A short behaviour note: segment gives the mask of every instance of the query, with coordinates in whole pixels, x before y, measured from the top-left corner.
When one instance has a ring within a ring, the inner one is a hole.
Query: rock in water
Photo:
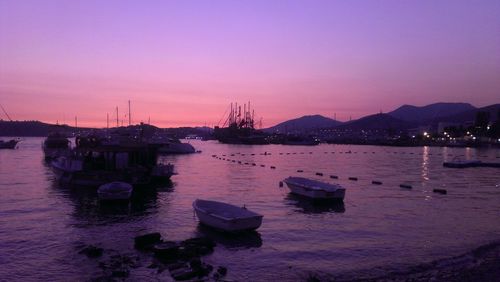
[[[179,245],[175,242],[169,241],[160,243],[154,245],[153,250],[155,254],[155,256],[161,260],[176,260],[178,256]]]
[[[156,244],[161,242],[161,234],[157,232],[153,233],[151,233],[143,235],[137,236],[134,239],[135,244],[135,248],[140,249],[147,249],[152,247]]]
[[[79,250],[79,254],[85,254],[87,257],[92,258],[96,258],[102,256],[103,252],[103,249],[92,245],[88,245],[90,246],[87,246],[80,251]]]

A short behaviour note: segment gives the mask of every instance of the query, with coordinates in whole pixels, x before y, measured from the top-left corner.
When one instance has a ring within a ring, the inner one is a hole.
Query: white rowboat
[[[289,177],[282,181],[285,182],[293,194],[299,195],[314,199],[334,199],[343,200],[345,195],[345,188],[337,184],[327,183],[305,178],[299,177]]]
[[[263,216],[259,214],[249,210],[244,207],[239,207],[221,202],[196,199],[193,203],[193,207],[199,220],[203,224],[223,231],[232,232],[238,232],[258,229],[262,222]]]

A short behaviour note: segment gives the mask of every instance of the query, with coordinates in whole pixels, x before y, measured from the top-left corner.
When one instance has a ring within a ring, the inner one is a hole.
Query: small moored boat
[[[20,140],[18,139],[12,139],[8,141],[0,140],[0,149],[15,149],[18,142],[19,144]]]
[[[249,210],[244,207],[239,207],[221,202],[196,199],[193,203],[193,207],[200,222],[205,225],[224,231],[231,232],[237,232],[254,230],[260,227],[262,222],[263,216],[259,214]]]
[[[108,183],[103,185],[99,187],[97,191],[99,199],[102,200],[128,200],[131,196],[133,190],[133,186],[127,183],[115,181],[115,182]]]
[[[314,199],[334,199],[343,200],[345,195],[345,188],[337,184],[326,183],[306,178],[300,177],[289,177],[283,180],[287,185],[293,194],[299,195]]]

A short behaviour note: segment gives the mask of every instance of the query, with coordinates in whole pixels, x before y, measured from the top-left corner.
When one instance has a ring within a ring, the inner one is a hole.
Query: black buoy
[[[260,165],[261,167],[265,167],[265,165]]]
[[[357,181],[359,179],[356,177],[349,177],[348,179],[353,181]]]
[[[316,175],[321,176],[323,176],[323,173],[319,172],[316,172]]]
[[[276,169],[276,167],[274,166],[270,166],[271,169]]]
[[[412,186],[408,184],[401,184],[399,185],[401,188],[412,189]]]
[[[447,190],[445,189],[439,189],[437,188],[432,190],[434,191],[432,192],[442,194],[447,194]]]
[[[301,173],[302,172],[304,171],[302,170],[297,170],[297,172]]]
[[[252,163],[252,166],[256,166],[256,164],[254,163]]]
[[[333,179],[338,179],[338,176],[334,175],[330,175],[330,178]]]
[[[382,182],[380,181],[372,181],[372,184],[378,185],[382,185]]]

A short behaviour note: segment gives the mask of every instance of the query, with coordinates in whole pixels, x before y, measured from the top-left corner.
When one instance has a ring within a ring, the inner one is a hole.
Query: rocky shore
[[[500,240],[486,245],[484,245],[464,254],[454,257],[437,260],[430,263],[415,266],[403,271],[392,272],[379,276],[369,277],[340,276],[325,278],[318,277],[312,274],[307,278],[308,282],[319,281],[365,281],[369,282],[376,281],[444,281],[449,282],[476,281],[487,282],[500,281]]]
[[[200,237],[192,238],[182,241],[167,241],[162,238],[161,234],[156,232],[141,235],[134,237],[134,246],[137,252],[136,254],[124,254],[114,250],[109,250],[93,245],[83,245],[78,247],[78,253],[86,256],[90,259],[94,259],[98,260],[98,267],[102,270],[100,276],[90,279],[90,281],[122,281],[127,279],[134,268],[145,267],[152,269],[156,269],[158,274],[168,270],[171,277],[177,281],[221,281],[228,271],[226,267],[222,266],[215,267],[203,261],[203,256],[213,253],[216,243],[212,240],[205,237]],[[148,254],[145,260],[143,254]]]

